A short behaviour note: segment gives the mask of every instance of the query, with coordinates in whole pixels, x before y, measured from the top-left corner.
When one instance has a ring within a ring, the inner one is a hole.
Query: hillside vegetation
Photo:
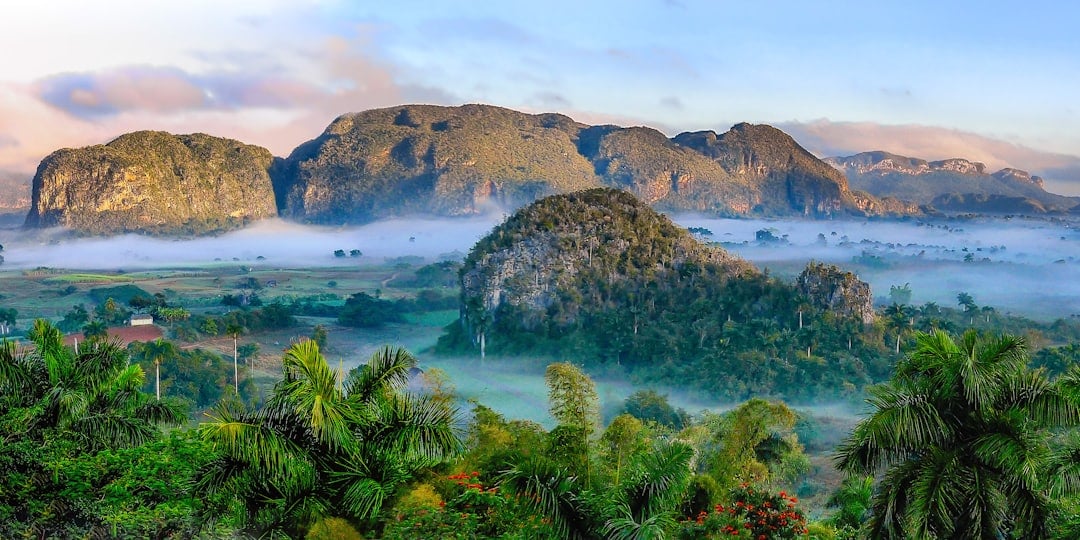
[[[439,342],[441,351],[507,355],[525,354],[572,360],[593,368],[623,369],[653,382],[689,387],[719,399],[744,399],[752,394],[772,394],[795,400],[839,395],[887,375],[889,364],[881,353],[880,337],[867,326],[873,319],[869,288],[849,273],[821,265],[810,265],[800,279],[801,288],[778,281],[719,248],[706,246],[625,191],[597,189],[545,198],[517,212],[474,246],[461,270],[462,316]]]

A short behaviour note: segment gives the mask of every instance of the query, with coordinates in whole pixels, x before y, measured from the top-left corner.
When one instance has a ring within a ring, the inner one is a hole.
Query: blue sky
[[[1072,28],[1080,13],[1067,2],[756,2],[669,0],[502,2],[348,2],[332,0],[193,0],[182,2],[42,0],[6,6],[0,25],[0,174],[28,175],[43,156],[55,148],[104,142],[123,132],[146,128],[182,132],[203,131],[265,145],[279,155],[317,134],[339,113],[411,102],[450,104],[482,102],[531,111],[559,111],[586,123],[646,124],[673,135],[684,130],[723,130],[740,121],[778,125],[819,156],[880,149],[931,159],[964,157],[985,161],[992,168],[1012,166],[1043,174],[1054,191],[1080,194],[1080,39]]]

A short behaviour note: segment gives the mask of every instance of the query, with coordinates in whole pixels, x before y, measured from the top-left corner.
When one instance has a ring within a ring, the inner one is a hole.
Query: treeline
[[[0,534],[5,537],[202,538],[268,537],[361,539],[474,538],[533,539],[670,538],[832,539],[932,537],[939,534],[957,538],[1075,538],[1080,529],[1080,485],[1073,480],[1080,463],[1080,366],[1053,378],[1030,368],[1023,339],[1005,335],[914,333],[915,345],[886,383],[872,387],[869,413],[838,449],[837,464],[850,475],[830,498],[830,512],[810,518],[800,502],[799,479],[809,467],[796,413],[781,402],[753,398],[724,413],[686,415],[654,392],[635,392],[614,419],[602,423],[595,384],[580,368],[568,363],[552,363],[544,373],[553,428],[505,417],[477,402],[463,415],[451,383],[435,369],[416,376],[416,359],[402,349],[384,348],[341,380],[311,340],[295,343],[283,354],[282,377],[262,403],[243,404],[227,392],[198,427],[163,428],[183,424],[183,406],[167,395],[159,400],[139,389],[146,377],[142,366],[128,362],[128,352],[104,340],[91,339],[75,353],[53,326],[39,321],[29,333],[30,347],[0,344]]]

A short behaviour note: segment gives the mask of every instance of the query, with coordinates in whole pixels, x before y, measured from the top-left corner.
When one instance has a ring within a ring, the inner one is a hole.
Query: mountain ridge
[[[824,158],[822,161],[844,173],[851,185],[879,197],[896,197],[944,211],[998,213],[1045,214],[1061,214],[1075,211],[1080,203],[1080,199],[1047,192],[1043,178],[1015,168],[1004,168],[991,173],[982,162],[959,158],[931,161],[900,155],[878,150],[846,156]]]
[[[224,138],[145,131],[122,135],[104,145],[59,150],[44,159],[35,175],[26,227],[62,225],[84,233],[211,234],[235,228],[253,219],[278,215],[295,221],[326,225],[360,224],[384,218],[414,215],[461,216],[481,214],[493,208],[514,209],[548,195],[606,186],[627,190],[660,211],[689,211],[724,217],[918,216],[926,208],[950,211],[1006,211],[1011,207],[1036,213],[1076,211],[1078,199],[1046,193],[1041,178],[1013,168],[987,174],[983,164],[959,158],[932,162],[878,151],[820,160],[786,133],[772,126],[741,123],[722,133],[711,131],[683,132],[672,137],[647,126],[588,125],[558,113],[527,113],[484,104],[449,106],[407,104],[340,115],[317,137],[299,145],[286,157],[274,157],[265,149]],[[216,152],[199,157],[190,143],[196,138]],[[232,196],[224,199],[204,189],[214,182]],[[951,189],[926,192],[924,178]]]

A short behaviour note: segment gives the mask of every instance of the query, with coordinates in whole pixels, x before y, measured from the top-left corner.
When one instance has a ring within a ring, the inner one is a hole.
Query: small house
[[[153,325],[154,321],[152,314],[135,314],[131,316],[131,317],[129,322],[130,326],[136,326]]]

